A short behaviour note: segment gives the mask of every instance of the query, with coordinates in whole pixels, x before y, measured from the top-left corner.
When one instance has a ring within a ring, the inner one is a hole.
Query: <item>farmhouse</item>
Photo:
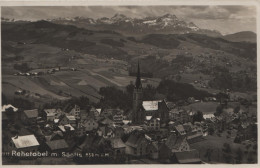
[[[69,147],[67,143],[64,139],[58,139],[60,140],[56,140],[48,141],[46,142],[47,148],[47,150],[51,152],[55,152],[59,153],[61,152],[65,152],[67,151]]]
[[[126,143],[126,154],[128,154],[134,156],[142,156],[140,157],[147,155],[147,148],[146,148],[148,143],[146,137],[145,139],[145,134],[142,133],[137,131],[133,131],[135,132],[132,132]]]
[[[114,138],[110,139],[111,144],[114,155],[114,156],[119,157],[123,157],[121,156],[125,154],[125,150],[126,146],[121,139],[122,138]]]
[[[189,151],[190,149],[190,147],[185,137],[181,136],[177,136],[173,134],[171,134],[167,139],[165,143],[160,146],[159,151],[159,157],[162,158],[169,158],[176,152]]]
[[[27,152],[36,152],[38,150],[39,144],[39,143],[34,135],[32,134],[33,135],[20,136],[16,136],[11,138],[11,141],[9,145],[11,151],[12,150]]]
[[[84,128],[85,126],[85,130],[88,131],[92,131],[97,129],[98,128],[98,124],[93,118],[89,118],[89,119],[83,121],[83,123],[82,124]]]
[[[36,124],[37,119],[38,115],[38,109],[34,109],[32,110],[24,110],[22,114],[21,113],[21,118],[24,123],[29,125]]]
[[[44,116],[46,119],[46,121],[54,121],[54,119],[58,119],[63,113],[60,109],[44,109]]]

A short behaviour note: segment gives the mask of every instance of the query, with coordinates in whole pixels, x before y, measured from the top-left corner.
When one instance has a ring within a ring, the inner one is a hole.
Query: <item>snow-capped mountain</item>
[[[157,33],[178,34],[195,33],[202,34],[206,34],[212,36],[222,36],[218,31],[212,30],[202,29],[198,27],[198,26],[191,22],[186,22],[178,18],[172,14],[166,14],[162,16],[155,17],[135,18],[131,18],[126,16],[122,14],[116,14],[110,18],[106,17],[100,18],[95,20],[91,18],[77,17],[69,19],[67,18],[61,18],[52,20],[52,22],[62,24],[69,24],[74,25],[78,27],[81,27],[94,30],[96,29],[101,30],[111,30],[127,34],[144,34]]]

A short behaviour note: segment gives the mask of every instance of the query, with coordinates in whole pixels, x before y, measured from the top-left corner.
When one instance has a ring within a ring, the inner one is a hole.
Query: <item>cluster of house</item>
[[[87,111],[82,109],[76,105],[69,105],[61,109],[44,109],[42,112],[37,109],[27,110],[22,111],[18,117],[22,122],[23,126],[22,130],[27,133],[19,133],[10,137],[10,142],[8,146],[8,150],[25,151],[30,151],[34,152],[38,150],[45,150],[58,153],[68,151],[81,153],[88,150],[99,147],[107,141],[111,144],[112,157],[132,156],[135,157],[147,157],[154,159],[166,160],[175,158],[178,163],[187,163],[191,160],[182,160],[183,157],[192,156],[192,163],[200,162],[198,151],[190,149],[189,144],[203,137],[203,130],[200,123],[191,124],[190,119],[183,115],[174,115],[175,120],[170,121],[168,126],[161,124],[160,117],[154,117],[154,113],[159,112],[158,103],[166,102],[164,101],[144,101],[143,106],[147,111],[145,122],[139,125],[132,124],[130,120],[126,120],[126,117],[121,109],[97,109],[93,107]],[[76,138],[85,137],[85,140],[81,143],[77,143]],[[124,135],[128,138],[123,139]],[[20,110],[16,110],[16,114]]]
[[[15,72],[14,76],[36,76],[43,75],[43,72],[28,72],[26,73],[20,72],[16,73]]]
[[[54,74],[54,73],[62,70],[65,71],[77,71],[78,69],[74,67],[71,68],[67,67],[56,67],[54,68],[46,69],[44,73],[44,71],[32,72],[19,72],[12,74],[15,76],[29,76],[36,77],[46,74]]]
[[[210,123],[213,123],[215,130],[221,131],[229,129],[236,129],[237,131],[236,135],[236,139],[239,139],[239,142],[247,140],[251,140],[256,138],[256,129],[254,130],[256,127],[257,120],[257,116],[256,109],[255,110],[251,110],[242,106],[241,106],[239,110],[236,113],[233,108],[228,107],[223,109],[223,111],[220,115],[216,116],[208,116],[204,118]]]
[[[98,109],[93,107],[88,110],[82,109],[77,105],[73,104],[68,104],[62,108],[44,109],[40,112],[38,109],[26,110],[21,111],[17,118],[23,122],[19,126],[21,130],[27,130],[25,134],[19,132],[15,135],[10,136],[10,140],[7,150],[26,151],[46,151],[59,153],[64,152],[84,153],[95,152],[93,153],[108,152],[112,158],[119,158],[123,157],[130,158],[150,158],[165,163],[201,163],[199,151],[190,148],[190,144],[203,140],[207,133],[207,122],[213,122],[216,126],[220,127],[224,125],[222,121],[226,123],[237,120],[237,114],[242,122],[241,126],[247,128],[247,117],[243,120],[240,118],[246,114],[244,112],[234,113],[227,109],[220,116],[208,115],[204,115],[206,122],[195,122],[192,121],[193,112],[185,110],[176,106],[173,102],[169,102],[165,100],[149,101],[143,101],[140,73],[138,68],[137,78],[133,95],[133,109],[130,117],[125,115],[123,110],[119,109],[107,109],[109,108]],[[7,123],[8,117],[4,114],[3,123]],[[242,133],[247,137],[251,137],[244,133]],[[16,114],[20,111],[16,109]]]

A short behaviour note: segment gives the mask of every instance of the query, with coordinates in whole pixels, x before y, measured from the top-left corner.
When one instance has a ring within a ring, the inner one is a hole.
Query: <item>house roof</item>
[[[107,118],[105,118],[101,121],[99,122],[103,124],[106,125],[113,123],[113,121]]]
[[[168,146],[168,148],[172,150],[173,149],[178,149],[183,141],[184,141],[185,138],[183,137],[177,136],[179,137],[175,136],[177,135],[171,134],[167,139],[165,143],[166,146]]]
[[[102,109],[100,108],[98,109],[95,110],[100,114]]]
[[[44,109],[45,114],[46,113],[48,117],[52,116],[56,116],[54,115],[57,114],[56,109]]]
[[[67,104],[67,106],[66,104],[62,110],[68,113],[69,112],[76,106],[70,103]]]
[[[3,105],[2,108],[2,112],[5,112],[7,110],[5,109],[12,108],[14,112],[15,112],[19,109],[10,104],[7,105]]]
[[[75,116],[66,116],[70,121],[75,120],[76,120]]]
[[[146,120],[151,120],[152,116],[146,116]]]
[[[185,135],[186,133],[184,128],[183,125],[179,125],[175,126],[176,130],[182,135]]]
[[[32,110],[24,110],[25,115],[29,118],[34,118],[38,117],[38,109],[34,109]]]
[[[215,114],[203,114],[203,118],[206,119],[210,119],[216,116],[213,115]]]
[[[202,132],[198,132],[195,134],[187,136],[187,140],[191,140],[191,139],[203,136],[203,133]]]
[[[63,133],[60,131],[53,131],[53,133],[51,135],[45,136],[45,139],[48,141],[52,140],[52,139],[56,136],[58,135],[61,139],[63,137]]]
[[[169,113],[179,114],[180,113],[187,112],[183,109],[178,108],[175,108],[171,109]]]
[[[27,135],[25,136],[20,136],[12,137],[12,140],[16,147],[16,148],[20,149],[18,148],[25,148],[35,146],[39,146],[39,143],[34,135]]]
[[[61,132],[66,132],[65,127],[69,127],[71,131],[76,130],[69,124],[65,125],[63,125],[57,126],[63,131]]]
[[[162,101],[163,100],[159,100],[155,101],[143,101],[142,105],[146,112],[147,111],[153,111],[158,110],[158,103]]]
[[[144,134],[137,132],[135,132],[131,134],[126,143],[126,145],[130,146],[134,148],[136,148],[140,143],[141,142],[144,140],[146,140]]]
[[[112,149],[113,148],[122,148],[126,147],[126,146],[121,139],[122,138],[114,138],[110,140],[111,142]]]
[[[197,163],[201,162],[200,157],[199,159],[199,154],[197,150],[191,150],[191,151],[175,152],[174,154],[178,162],[182,164],[187,163]]]
[[[64,139],[58,139],[60,140],[55,140],[46,142],[46,143],[51,150],[54,150],[65,149],[69,147],[67,143]]]
[[[122,123],[123,121],[124,125],[128,125],[126,124],[130,123],[130,120],[123,120]]]
[[[148,141],[152,141],[152,138],[146,134],[145,133],[145,137]]]
[[[166,104],[168,108],[169,109],[173,109],[175,107],[175,103],[173,102],[166,102]]]
[[[155,141],[151,143],[151,145],[157,152],[159,148],[158,142]]]

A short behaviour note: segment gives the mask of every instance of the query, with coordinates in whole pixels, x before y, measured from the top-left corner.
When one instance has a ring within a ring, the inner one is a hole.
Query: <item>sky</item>
[[[62,17],[67,17],[72,18],[78,16],[94,18],[95,19],[103,17],[112,17],[117,13],[126,15],[127,17],[136,18],[141,18],[149,16],[161,16],[167,14],[175,14],[178,18],[188,22],[194,22],[198,27],[206,29],[216,30],[220,31],[223,35],[237,32],[242,31],[251,31],[256,32],[256,6],[237,6],[231,5],[233,6],[67,6],[59,7],[55,6],[49,7],[35,7],[29,6],[25,7],[2,7],[2,17],[18,20],[30,20],[32,21],[46,19],[52,19]]]

